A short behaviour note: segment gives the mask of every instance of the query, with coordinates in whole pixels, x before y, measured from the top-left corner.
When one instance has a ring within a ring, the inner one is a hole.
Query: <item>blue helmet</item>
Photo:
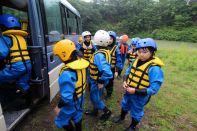
[[[114,38],[115,41],[116,39],[116,33],[113,31],[108,31],[108,34]]]
[[[136,46],[136,50],[137,49],[148,47],[151,47],[155,49],[156,51],[157,49],[157,45],[155,41],[151,38],[147,38],[143,39],[140,39],[137,44]]]
[[[136,38],[132,38],[131,43],[132,46],[136,46],[137,44],[140,39],[139,37],[134,37]]]
[[[5,15],[0,15],[0,25],[2,25],[6,27],[7,28],[16,28],[14,27],[20,28],[21,26],[19,21],[16,17],[12,15],[4,14]]]

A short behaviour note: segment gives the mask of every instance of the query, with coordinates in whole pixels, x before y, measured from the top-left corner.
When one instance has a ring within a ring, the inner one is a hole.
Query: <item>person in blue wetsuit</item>
[[[82,129],[82,119],[84,100],[85,91],[86,83],[86,69],[89,65],[89,62],[78,56],[75,45],[72,41],[65,39],[56,43],[53,49],[54,54],[58,56],[62,61],[64,65],[61,70],[59,76],[59,81],[58,79],[60,91],[60,100],[58,104],[58,106],[56,106],[54,110],[57,115],[55,119],[55,123],[58,128],[63,128],[68,131],[72,131],[76,129],[76,131],[81,131]]]
[[[103,92],[103,88],[108,84],[108,82],[113,76],[110,65],[111,61],[110,51],[106,49],[109,44],[110,38],[109,33],[103,30],[99,30],[95,33],[94,37],[95,45],[96,45],[98,50],[95,52],[90,60],[90,81],[91,85],[90,90],[90,98],[93,105],[93,110],[91,111],[86,111],[85,114],[95,116],[97,116],[98,112],[98,110],[102,110],[103,112],[103,113],[100,118],[100,120],[106,120],[111,116],[111,112],[107,107],[104,102],[101,98]]]
[[[76,45],[76,48],[79,52],[79,48],[80,49],[83,42],[83,40],[82,36],[79,36],[78,39],[78,41]]]
[[[127,55],[129,49],[127,41],[128,41],[128,35],[124,34],[126,35],[122,35],[120,38],[119,47],[121,54],[122,64],[122,66],[123,64],[122,69],[121,68],[118,72],[119,77],[121,77],[121,73],[124,67],[125,62]]]
[[[89,61],[94,52],[97,50],[95,45],[94,44],[91,40],[91,33],[88,31],[84,31],[82,34],[82,38],[83,40],[81,44],[77,46],[77,50],[81,52],[83,56],[83,57],[85,60]]]
[[[134,37],[136,38],[132,38],[130,45],[131,47],[127,54],[128,64],[129,66],[131,62],[132,63],[133,60],[137,58],[136,44],[137,44],[140,39],[139,37]]]
[[[117,45],[116,44],[116,33],[113,31],[108,31],[108,32],[110,36],[110,42],[108,46],[109,51],[110,49],[111,59],[112,59],[111,62],[111,69],[113,74],[113,78],[109,80],[109,82],[106,87],[106,89],[107,93],[106,98],[110,98],[112,94],[113,90],[114,77],[115,78],[117,78],[118,74],[118,70],[121,70],[123,65],[122,64],[121,54],[119,49]]]
[[[141,120],[144,115],[144,108],[145,106],[149,101],[152,95],[156,94],[159,90],[163,82],[164,78],[163,72],[161,68],[163,66],[164,66],[163,62],[157,57],[155,55],[157,48],[155,41],[151,38],[146,38],[138,41],[138,43],[136,47],[137,51],[138,57],[130,66],[126,71],[124,76],[123,89],[124,87],[126,93],[124,95],[122,101],[122,106],[121,115],[118,116],[114,118],[114,122],[118,123],[125,119],[125,117],[128,111],[130,111],[131,117],[132,120],[130,126],[125,130],[127,131],[131,131],[135,130],[137,125]]]
[[[6,14],[4,15],[0,15],[0,28],[2,32],[0,36],[0,61],[2,66],[4,62],[6,64],[0,68],[0,84],[8,84],[11,82],[16,82],[17,91],[15,92],[20,93],[18,92],[22,93],[22,94],[27,101],[28,104],[30,102],[29,89],[30,89],[29,82],[31,75],[31,70],[32,68],[28,50],[27,49],[27,44],[25,39],[28,35],[28,33],[24,31],[21,30],[21,25],[19,21],[15,16]]]
[[[85,60],[89,61],[95,51],[97,50],[95,45],[94,44],[91,39],[91,33],[88,31],[84,31],[82,34],[82,38],[83,40],[81,44],[77,44],[77,49],[83,57]],[[91,83],[88,81],[90,81],[90,77],[88,76],[90,76],[89,72],[89,68],[87,68],[87,78],[88,88],[90,91]]]

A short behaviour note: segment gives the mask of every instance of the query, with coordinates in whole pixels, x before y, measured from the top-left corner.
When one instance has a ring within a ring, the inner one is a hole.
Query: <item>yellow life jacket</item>
[[[78,59],[78,60],[71,62],[62,67],[61,71],[60,72],[60,76],[65,70],[69,70],[69,69],[76,72],[77,76],[77,81],[75,87],[75,91],[73,97],[74,95],[74,100],[76,100],[80,97],[85,93],[86,83],[86,69],[89,65],[89,62],[83,59]]]
[[[164,66],[163,62],[157,57],[154,57],[153,59],[149,61],[138,67],[136,67],[139,60],[139,58],[137,58],[134,62],[130,71],[129,77],[127,78],[127,82],[128,86],[135,88],[141,89],[148,88],[150,85],[149,80],[148,71],[151,66],[160,66],[160,67]]]
[[[137,55],[136,55],[131,51],[129,54],[129,56],[128,60],[131,64],[132,60],[136,59]]]
[[[117,60],[116,55],[116,50],[118,46],[116,45],[110,50],[111,58],[111,67],[114,68],[115,68],[116,62],[116,58]]]
[[[100,49],[96,51],[93,55],[90,60],[90,67],[89,65],[90,69],[90,78],[95,79],[93,80],[98,80],[101,74],[100,73],[97,66],[94,64],[94,58],[96,54],[100,53],[104,54],[104,55],[106,59],[107,63],[111,64],[111,60],[110,51],[108,50],[102,49]]]
[[[91,47],[91,49],[85,47],[87,46],[83,43],[82,46],[83,50],[84,49],[83,53],[83,57],[84,59],[89,61],[92,56],[94,52],[93,51],[93,46],[91,41],[90,40],[90,45],[87,47]]]
[[[12,47],[10,48],[10,52],[9,56],[6,61],[6,63],[14,63],[19,61],[23,61],[23,62],[27,60],[30,60],[29,53],[28,53],[26,40],[23,38],[28,35],[28,33],[24,31],[20,30],[8,30],[2,33],[2,34],[11,38],[12,40]]]

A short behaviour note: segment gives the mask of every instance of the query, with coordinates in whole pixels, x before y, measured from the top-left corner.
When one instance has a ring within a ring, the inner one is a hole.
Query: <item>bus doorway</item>
[[[35,2],[26,0],[21,1],[19,0],[11,0],[3,1],[5,0],[0,0],[0,15],[11,15],[15,17],[19,20],[20,24],[20,30],[28,34],[23,38],[27,44],[27,48],[29,55],[31,61],[32,69],[31,77],[28,83],[30,86],[30,91],[24,96],[18,88],[16,84],[17,78],[13,80],[0,85],[0,100],[1,104],[0,109],[0,127],[3,131],[6,130],[12,130],[17,123],[30,111],[32,106],[33,106],[40,100],[48,94],[47,83],[48,79],[47,68],[46,64],[44,57],[45,46],[44,41],[40,39],[43,35],[41,25],[35,23],[33,25],[32,23],[39,20],[37,14],[31,9],[36,7]],[[2,66],[0,71],[4,69],[9,64],[3,61],[0,61]],[[1,36],[4,38],[6,33],[1,32]],[[14,44],[12,42],[10,49],[13,48]],[[26,100],[28,96],[29,101]],[[12,40],[13,42],[13,38],[9,38]],[[3,28],[3,25],[0,26]]]
[[[51,102],[58,92],[59,91],[58,80],[59,71],[63,65],[57,57],[52,52],[54,44],[60,40],[65,39],[69,39],[76,43],[78,42],[78,38],[82,31],[81,26],[81,20],[79,12],[68,2],[65,0],[12,0],[3,1],[5,0],[0,0],[0,15],[7,14],[13,15],[19,19],[21,24],[21,30],[26,31],[29,35],[24,39],[27,43],[29,53],[31,61],[32,69],[31,78],[29,82],[31,92],[29,96],[33,102],[28,106],[21,106],[24,100],[21,95],[16,93],[16,89],[17,89],[15,81],[11,81],[7,84],[0,85],[0,129],[3,131],[8,130],[12,130],[24,117],[32,108],[31,107],[35,106],[37,102],[41,100],[45,97]],[[22,103],[20,106],[20,102]]]

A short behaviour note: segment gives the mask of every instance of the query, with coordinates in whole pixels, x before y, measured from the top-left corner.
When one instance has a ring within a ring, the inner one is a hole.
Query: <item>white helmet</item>
[[[91,33],[88,31],[84,31],[82,34],[82,36],[83,40],[85,36],[91,36]]]
[[[103,30],[99,30],[95,33],[94,37],[94,41],[95,45],[102,46],[103,47],[107,47],[109,44],[110,39],[110,35],[108,34],[109,33]]]

